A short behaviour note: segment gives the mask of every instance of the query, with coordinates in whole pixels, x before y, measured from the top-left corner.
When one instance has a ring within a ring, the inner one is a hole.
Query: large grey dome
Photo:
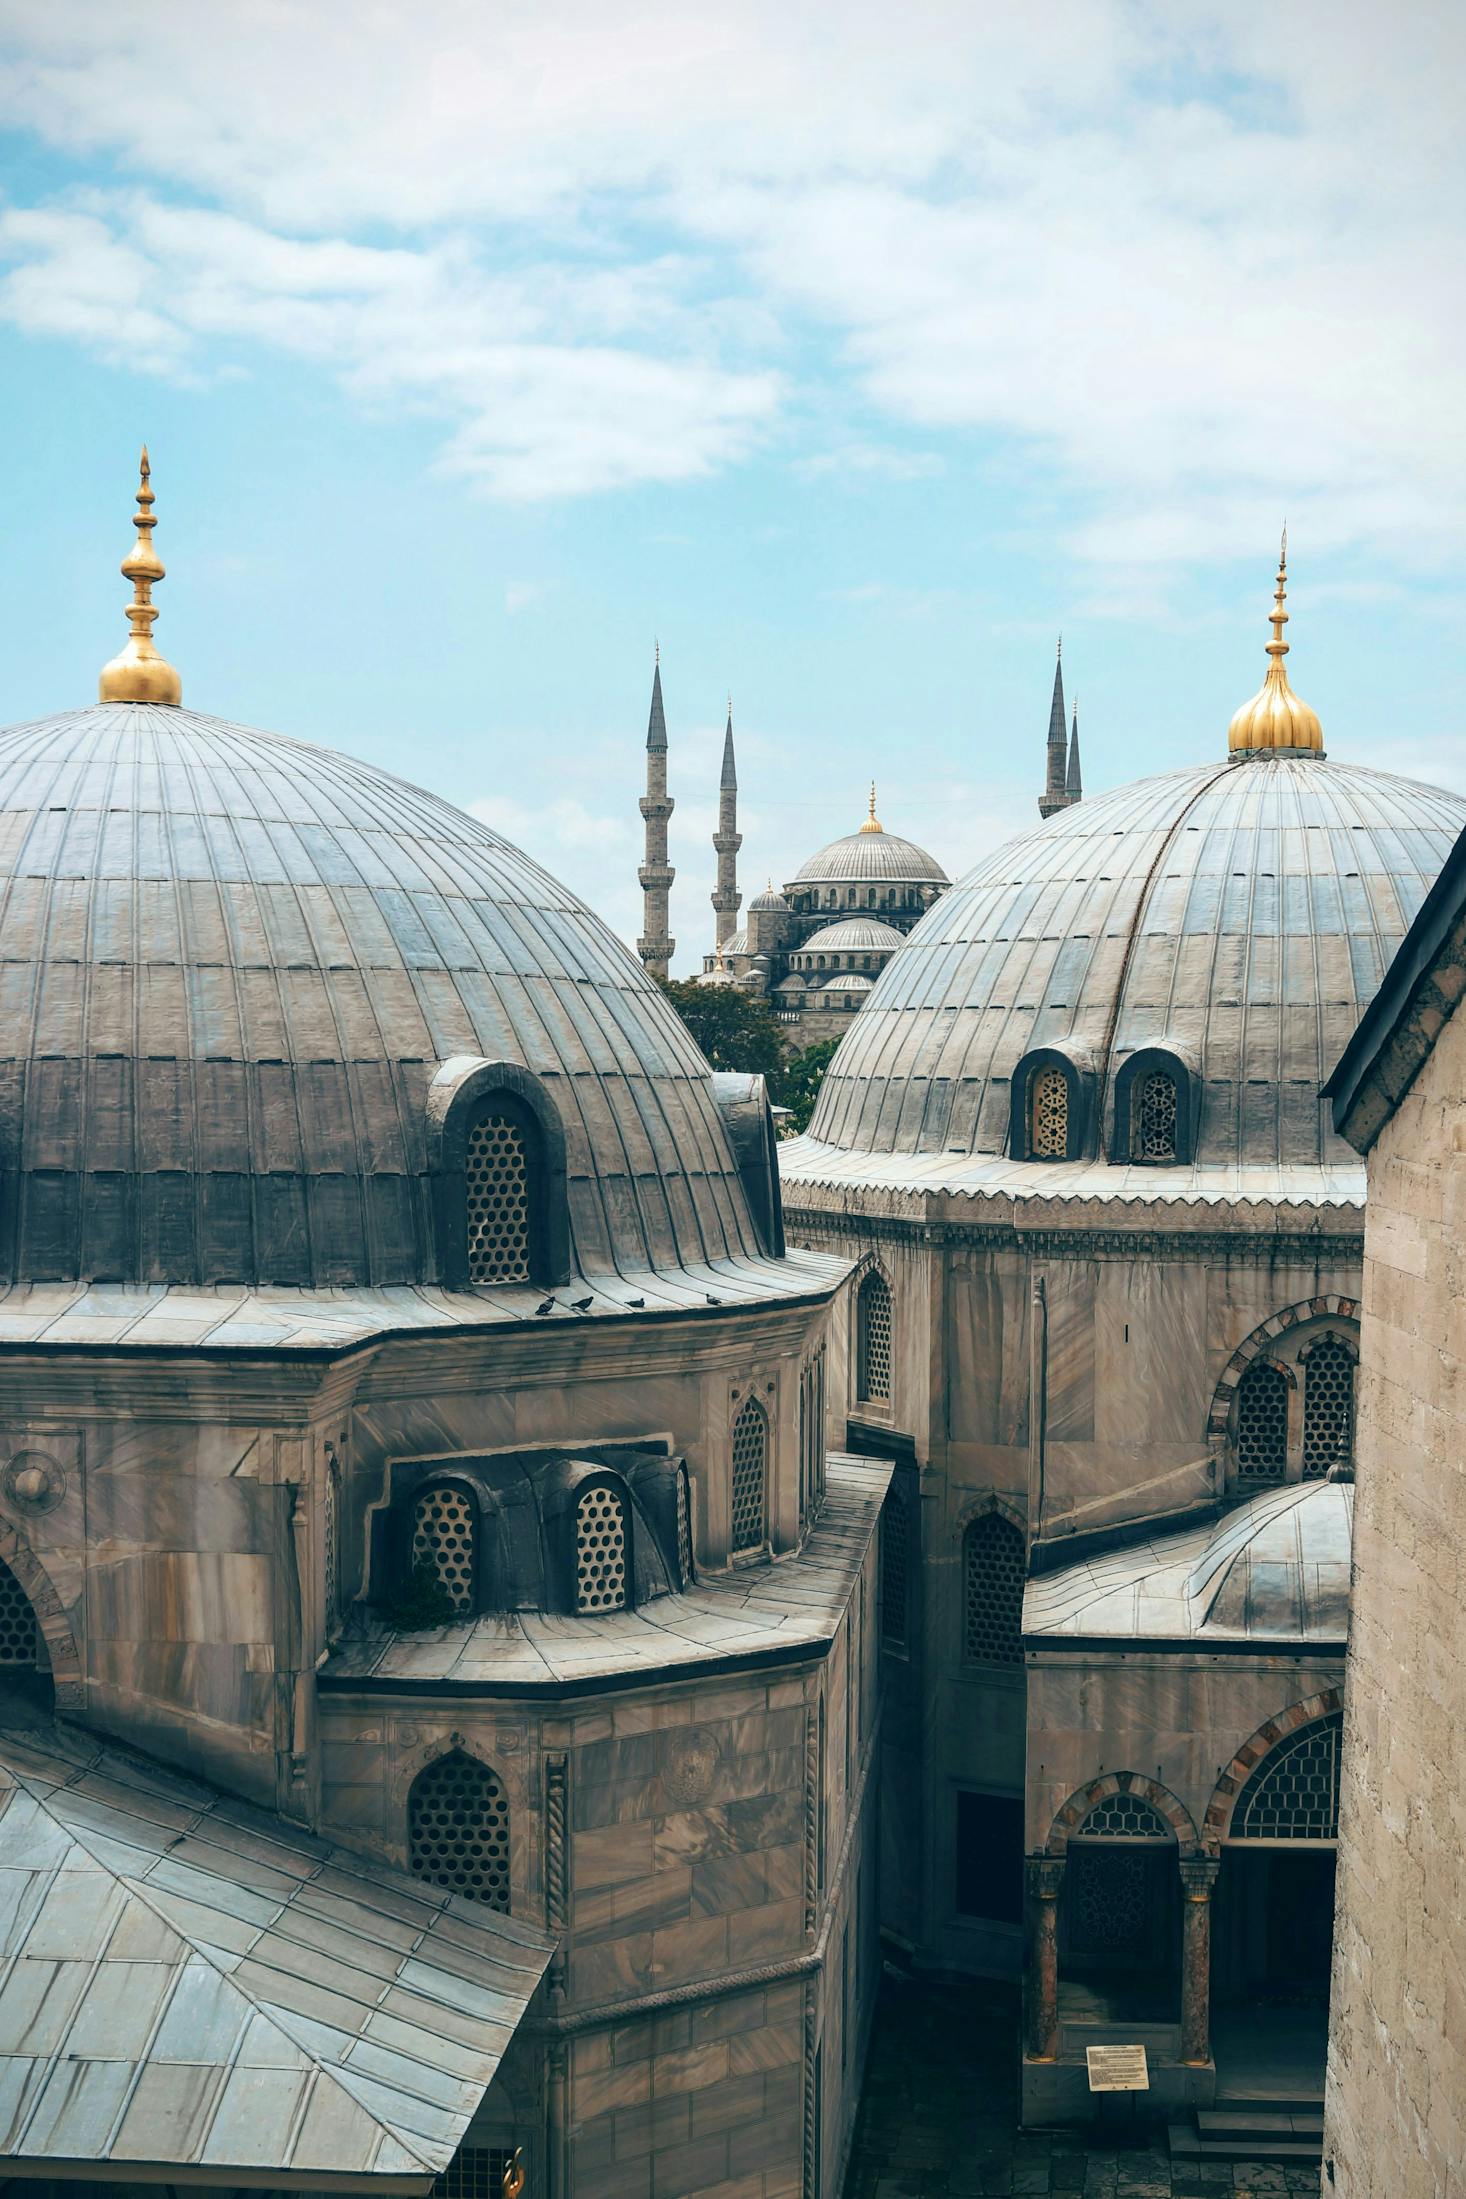
[[[936,859],[913,842],[869,824],[830,843],[806,861],[795,875],[794,884],[849,882],[934,882],[946,886],[948,877]]]
[[[440,1281],[432,1220],[427,1104],[433,1077],[455,1056],[511,1063],[539,1078],[564,1128],[571,1260],[579,1274],[657,1270],[760,1254],[760,1243],[707,1067],[679,1020],[631,955],[580,901],[497,835],[429,794],[339,754],[174,707],[121,703],[96,706],[0,733],[0,1247],[11,1278],[392,1285]]]
[[[1199,1164],[1272,1167],[1346,1154],[1328,1126],[1318,1093],[1466,819],[1466,799],[1377,771],[1323,760],[1256,757],[1173,772],[1086,800],[996,851],[932,907],[888,965],[828,1070],[807,1142],[786,1152],[786,1175],[819,1176],[818,1146],[883,1154],[1001,1154],[1009,1149],[1011,1077],[1034,1048],[1065,1046],[1088,1063],[1099,1092],[1098,1120],[1114,1076],[1137,1049],[1167,1046],[1193,1065],[1200,1093],[1194,1159]]]

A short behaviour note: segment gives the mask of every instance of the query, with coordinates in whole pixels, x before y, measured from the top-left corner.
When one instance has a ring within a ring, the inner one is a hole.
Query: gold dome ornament
[[[859,828],[861,834],[883,833],[884,828],[876,815],[876,784],[872,780],[870,788],[868,815]]]
[[[1316,713],[1292,691],[1283,662],[1289,648],[1282,631],[1288,620],[1285,604],[1286,580],[1286,526],[1283,531],[1274,607],[1270,617],[1274,636],[1266,646],[1270,662],[1262,689],[1235,713],[1229,727],[1228,746],[1232,756],[1313,754],[1321,757],[1325,753],[1320,721]]]
[[[102,668],[98,692],[101,702],[143,702],[173,705],[181,704],[181,679],[177,671],[158,654],[151,638],[151,628],[159,613],[151,598],[152,586],[166,575],[152,541],[154,496],[149,487],[150,467],[146,446],[141,450],[138,510],[132,521],[138,533],[136,545],[119,569],[134,584],[134,597],[127,610],[131,631],[125,648]]]

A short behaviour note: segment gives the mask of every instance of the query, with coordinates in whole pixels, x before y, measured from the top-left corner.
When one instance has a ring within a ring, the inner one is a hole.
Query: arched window
[[[880,1547],[881,1579],[880,1611],[882,1635],[888,1647],[903,1647],[907,1642],[909,1591],[910,1513],[900,1469],[890,1485],[882,1511]]]
[[[1352,1458],[1354,1434],[1354,1357],[1344,1338],[1333,1330],[1318,1337],[1300,1356],[1304,1367],[1302,1471],[1305,1478],[1322,1478],[1339,1462]]]
[[[608,1484],[596,1483],[582,1493],[576,1506],[576,1596],[578,1612],[589,1613],[625,1609],[628,1602],[627,1534],[625,1509],[619,1493]]]
[[[1339,1751],[1342,1732],[1342,1713],[1336,1712],[1308,1726],[1274,1747],[1253,1772],[1236,1806],[1230,1829],[1231,1839],[1336,1841],[1339,1809]]]
[[[765,1488],[769,1421],[759,1401],[750,1395],[741,1408],[734,1423],[732,1445],[732,1548],[735,1553],[761,1548],[765,1539]]]
[[[686,1587],[692,1585],[694,1578],[692,1536],[690,1484],[687,1466],[680,1466],[677,1470],[675,1483],[677,1552],[681,1586]]]
[[[457,1612],[472,1612],[475,1596],[476,1519],[472,1502],[464,1490],[452,1485],[436,1485],[420,1491],[413,1503],[411,1553],[412,1571],[427,1567]]]
[[[0,1670],[35,1670],[38,1664],[40,1637],[34,1611],[18,1578],[0,1561]]]
[[[1056,1065],[1038,1069],[1031,1079],[1028,1097],[1029,1127],[1029,1155],[1035,1159],[1063,1159],[1067,1157],[1069,1134],[1069,1080],[1064,1070]]]
[[[857,1396],[860,1401],[887,1402],[891,1395],[892,1361],[892,1297],[884,1276],[872,1268],[861,1281],[857,1293]]]
[[[998,1513],[989,1513],[969,1523],[964,1536],[964,1653],[966,1661],[1019,1666],[1024,1661],[1021,1638],[1023,1593],[1026,1569],[1024,1538],[1018,1528]]]
[[[432,1884],[505,1913],[510,1909],[508,1800],[501,1781],[491,1768],[455,1749],[425,1768],[411,1787],[408,1804],[409,1869]]]
[[[1142,1073],[1132,1086],[1132,1127],[1131,1158],[1145,1162],[1167,1162],[1176,1160],[1178,1152],[1179,1103],[1176,1079],[1164,1070],[1155,1069]]]
[[[474,1117],[465,1139],[465,1185],[467,1208],[468,1278],[471,1284],[525,1282],[531,1279],[534,1157],[527,1126],[517,1110],[490,1104]]]
[[[1259,1480],[1282,1480],[1286,1475],[1288,1428],[1289,1377],[1282,1367],[1259,1357],[1247,1367],[1237,1387],[1235,1444],[1238,1473]]]

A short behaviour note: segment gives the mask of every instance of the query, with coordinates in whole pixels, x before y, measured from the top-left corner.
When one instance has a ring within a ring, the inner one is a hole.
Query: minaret
[[[1041,818],[1046,818],[1069,804],[1066,790],[1068,746],[1062,672],[1062,636],[1058,648],[1047,740],[1047,761],[1045,790],[1038,803]]]
[[[711,897],[716,919],[715,946],[720,952],[736,928],[741,896],[737,890],[736,859],[743,839],[737,830],[737,786],[730,695],[720,781],[718,826],[712,841],[718,858],[716,888]]]
[[[675,805],[667,793],[667,738],[657,646],[647,740],[646,793],[638,805],[645,824],[645,859],[638,873],[645,897],[644,910],[645,933],[637,942],[639,956],[650,975],[666,980],[676,941],[669,936],[669,894],[675,873],[668,862],[668,821]]]
[[[1072,723],[1065,788],[1066,806],[1072,806],[1082,800],[1082,779],[1080,761],[1076,695],[1073,702]]]

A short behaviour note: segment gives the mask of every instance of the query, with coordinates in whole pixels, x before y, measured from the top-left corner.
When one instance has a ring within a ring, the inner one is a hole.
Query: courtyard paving
[[[1018,2129],[1017,1993],[998,1985],[961,1986],[887,1979],[882,1993],[844,2199],[978,2199],[978,2195],[1068,2195],[1068,2199],[1260,2199],[1291,2193],[1319,2194],[1318,2168],[1212,2163],[1171,2166],[1164,2128],[1138,2129],[1132,2143],[1091,2142],[1085,2133],[1035,2134]]]

